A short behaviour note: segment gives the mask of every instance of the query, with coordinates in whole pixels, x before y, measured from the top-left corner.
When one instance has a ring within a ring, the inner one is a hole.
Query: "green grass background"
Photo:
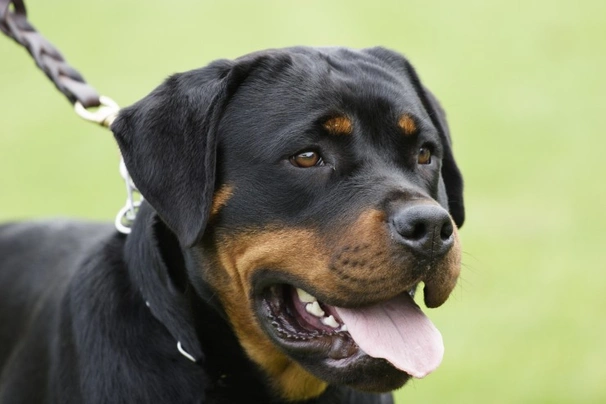
[[[412,1],[267,1],[139,1],[29,0],[30,20],[49,38],[101,93],[111,96],[122,106],[140,99],[169,74],[201,66],[217,58],[232,58],[258,49],[296,45],[386,46],[406,54],[445,106],[454,135],[455,152],[466,179],[467,222],[462,230],[464,265],[460,284],[445,306],[428,312],[443,334],[447,350],[440,370],[423,380],[414,381],[397,393],[398,403],[606,403],[606,165],[603,158],[606,145],[606,2],[601,0],[451,1],[418,0]],[[0,42],[0,216],[1,220],[54,216],[71,216],[111,220],[125,197],[117,171],[118,153],[109,132],[79,120],[22,49],[4,38]]]

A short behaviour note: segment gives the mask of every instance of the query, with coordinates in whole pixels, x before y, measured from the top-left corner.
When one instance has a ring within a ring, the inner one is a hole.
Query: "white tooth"
[[[348,330],[347,326],[344,323],[339,330],[341,332],[347,332]]]
[[[337,328],[339,325],[339,324],[335,319],[333,315],[330,315],[330,316],[322,318],[322,323],[333,328]]]
[[[297,294],[300,301],[304,303],[309,303],[313,302],[317,300],[316,298],[305,291],[301,289],[297,288],[296,287]]]
[[[324,316],[325,313],[321,308],[318,302],[314,301],[315,302],[309,303],[305,306],[306,311],[311,314],[315,316],[320,318]]]

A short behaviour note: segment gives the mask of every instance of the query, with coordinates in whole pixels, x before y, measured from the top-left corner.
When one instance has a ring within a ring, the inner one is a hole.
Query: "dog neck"
[[[125,258],[132,281],[138,288],[142,298],[155,318],[162,323],[174,341],[175,352],[179,348],[185,352],[182,361],[193,360],[202,368],[213,385],[210,389],[216,395],[228,394],[233,396],[233,402],[247,402],[251,396],[255,397],[254,402],[276,402],[270,386],[266,381],[265,375],[248,359],[225,318],[224,313],[212,290],[206,288],[203,282],[196,282],[198,288],[194,287],[188,275],[187,265],[193,265],[189,254],[182,250],[176,238],[162,223],[149,205],[145,202],[140,210],[131,234],[127,238],[125,248]],[[254,392],[243,390],[239,386],[254,385]],[[237,395],[246,393],[240,401]]]

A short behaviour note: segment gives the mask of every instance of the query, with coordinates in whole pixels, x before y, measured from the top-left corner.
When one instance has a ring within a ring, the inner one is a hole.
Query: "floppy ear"
[[[436,128],[442,141],[444,152],[441,171],[447,194],[449,211],[454,221],[459,228],[463,225],[465,218],[465,214],[463,192],[463,179],[460,171],[456,163],[452,152],[450,131],[446,119],[445,112],[434,95],[426,88],[422,84],[412,65],[407,61],[405,61],[407,72],[433,124]]]
[[[247,72],[246,66],[221,59],[204,68],[174,75],[140,101],[121,111],[111,128],[118,143],[127,168],[137,188],[166,224],[177,236],[182,245],[191,247],[203,234],[212,201],[215,184],[217,137],[217,127],[226,103]]]

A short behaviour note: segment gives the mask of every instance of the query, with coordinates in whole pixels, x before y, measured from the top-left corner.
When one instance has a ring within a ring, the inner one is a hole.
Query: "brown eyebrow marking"
[[[210,217],[217,215],[222,208],[226,205],[228,201],[233,195],[233,187],[227,184],[223,184],[219,189],[219,190],[215,192],[212,203],[210,211]]]
[[[417,127],[415,121],[411,115],[407,114],[403,114],[399,119],[398,122],[398,126],[402,129],[403,133],[407,136],[415,134],[417,130]]]
[[[341,115],[330,118],[324,122],[323,126],[330,134],[335,135],[347,135],[351,134],[353,130],[353,126],[352,122],[348,117]]]

